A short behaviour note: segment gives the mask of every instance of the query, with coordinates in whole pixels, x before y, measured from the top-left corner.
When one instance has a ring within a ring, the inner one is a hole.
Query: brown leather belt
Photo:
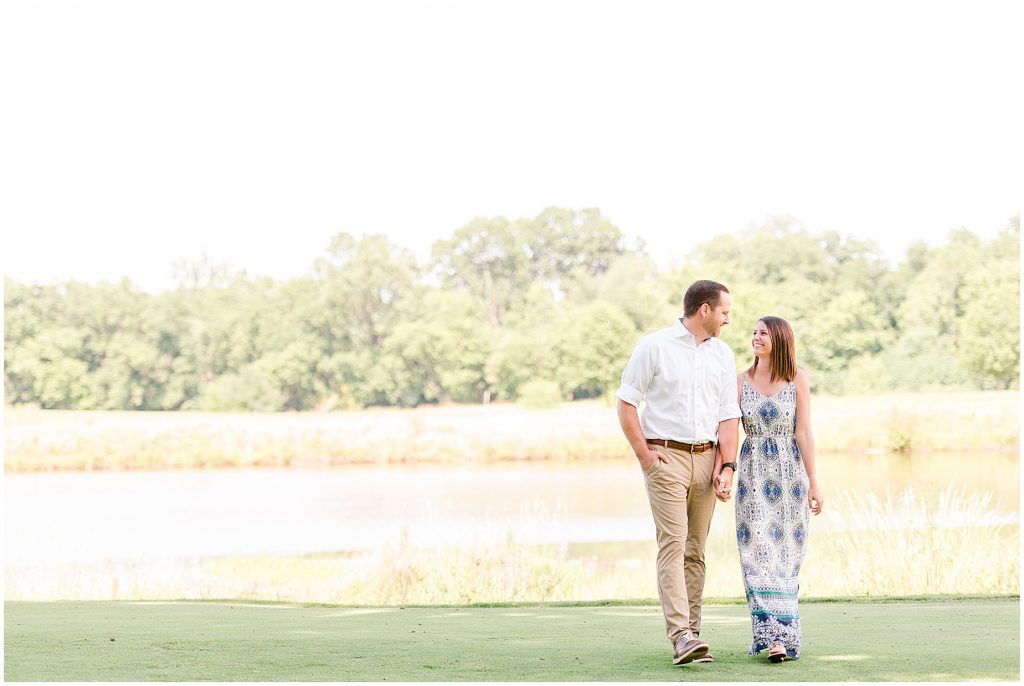
[[[650,445],[660,445],[669,448],[695,453],[702,453],[714,447],[715,443],[711,441],[699,444],[692,444],[666,439],[657,439],[645,438],[646,442]]]

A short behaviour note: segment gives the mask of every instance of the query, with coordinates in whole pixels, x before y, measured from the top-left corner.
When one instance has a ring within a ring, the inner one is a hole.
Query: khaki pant
[[[712,476],[718,446],[699,454],[658,446],[650,446],[668,459],[668,463],[657,461],[647,472],[645,477],[650,504],[656,527],[658,547],[657,568],[658,590],[664,613],[668,638],[672,643],[681,635],[691,631],[696,637],[700,632],[702,600],[705,577],[704,549],[716,500]]]

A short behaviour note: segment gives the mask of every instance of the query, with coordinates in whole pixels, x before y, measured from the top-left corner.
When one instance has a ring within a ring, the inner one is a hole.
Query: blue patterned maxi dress
[[[796,387],[792,382],[770,398],[760,394],[744,380],[740,405],[746,438],[740,451],[735,510],[738,547],[747,600],[751,614],[753,638],[748,654],[756,654],[777,641],[783,643],[790,658],[800,658],[801,632],[798,607],[798,575],[806,552],[809,512],[807,497],[809,483],[795,437],[796,409]]]

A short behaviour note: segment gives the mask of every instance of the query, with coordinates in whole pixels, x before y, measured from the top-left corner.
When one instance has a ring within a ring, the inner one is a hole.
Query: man
[[[740,411],[737,400],[736,367],[733,351],[717,336],[729,320],[731,297],[726,286],[706,279],[691,284],[684,296],[684,316],[670,327],[646,336],[637,345],[623,373],[621,385],[617,392],[619,422],[643,470],[658,539],[657,578],[668,638],[674,647],[673,664],[712,660],[708,644],[699,638],[705,571],[704,550],[716,499],[728,500],[734,473]],[[641,418],[637,410],[642,401],[647,401]]]

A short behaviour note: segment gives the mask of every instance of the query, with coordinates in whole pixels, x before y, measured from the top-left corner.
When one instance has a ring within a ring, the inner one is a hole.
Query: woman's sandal
[[[786,659],[787,655],[786,650],[783,644],[779,642],[774,642],[769,649],[768,658],[771,663],[779,663]]]

